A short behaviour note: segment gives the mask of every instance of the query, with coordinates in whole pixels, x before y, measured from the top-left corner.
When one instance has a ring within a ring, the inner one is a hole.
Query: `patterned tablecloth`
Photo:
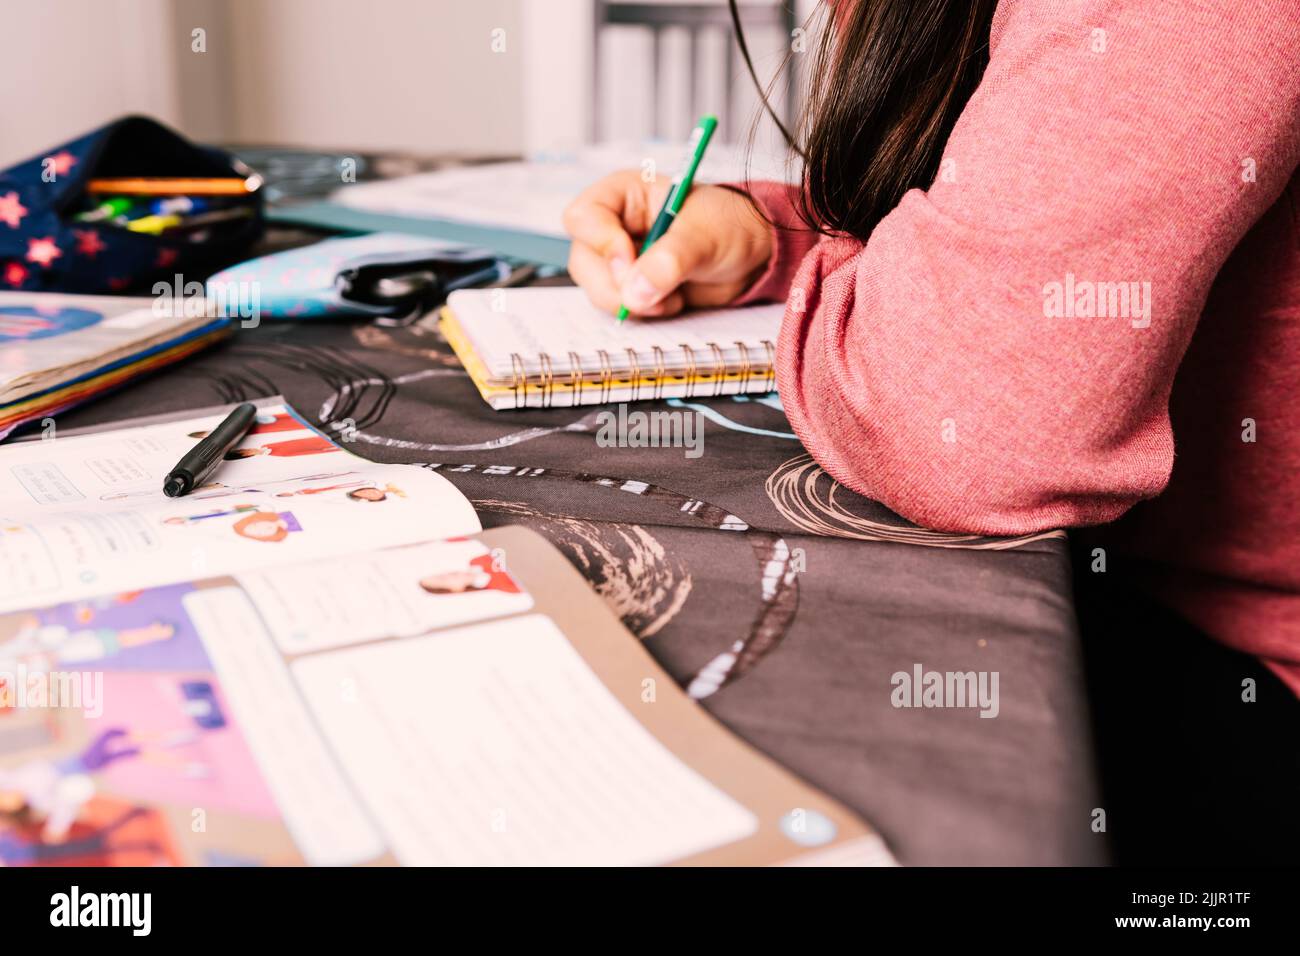
[[[529,524],[558,545],[663,664],[726,727],[852,807],[880,829],[903,863],[1098,863],[1109,858],[1105,839],[1089,828],[1098,794],[1064,535],[1055,533],[1013,540],[953,537],[919,529],[829,480],[794,438],[776,397],[696,400],[676,408],[703,416],[703,455],[689,458],[683,449],[598,447],[599,408],[493,412],[480,398],[437,330],[318,322],[309,324],[266,323],[199,357],[59,419],[63,428],[282,393],[308,419],[353,436],[351,449],[375,460],[435,465],[475,503],[484,525]],[[925,671],[998,673],[997,715],[986,719],[974,708],[898,707],[893,675],[919,667]],[[666,403],[641,403],[639,410],[667,409]]]

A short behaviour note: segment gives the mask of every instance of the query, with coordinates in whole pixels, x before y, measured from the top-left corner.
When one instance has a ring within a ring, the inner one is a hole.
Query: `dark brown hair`
[[[816,231],[866,240],[877,222],[912,188],[928,188],[938,172],[943,147],[957,119],[981,79],[988,60],[988,36],[996,0],[822,0],[827,17],[808,78],[808,97],[796,140],[777,119],[777,124],[803,160],[802,217]],[[738,44],[752,77],[758,82],[744,38],[734,0],[730,0]],[[760,84],[764,107],[775,117]]]

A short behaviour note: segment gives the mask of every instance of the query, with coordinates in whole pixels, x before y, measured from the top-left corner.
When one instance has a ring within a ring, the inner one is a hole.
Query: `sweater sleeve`
[[[876,226],[868,241],[824,240],[805,255],[790,286],[778,350],[778,387],[791,424],[809,451],[834,478],[920,524],[942,530],[999,535],[1106,522],[1164,489],[1175,453],[1167,406],[1172,383],[1215,275],[1240,238],[1280,194],[1298,161],[1300,24],[1290,0],[1182,0],[1178,3],[1116,3],[1109,0],[1002,0],[993,22],[990,65],[946,145],[938,177],[928,191],[913,190]],[[773,266],[750,293],[773,294],[795,248],[779,244]],[[790,199],[769,190],[754,196],[773,218]]]

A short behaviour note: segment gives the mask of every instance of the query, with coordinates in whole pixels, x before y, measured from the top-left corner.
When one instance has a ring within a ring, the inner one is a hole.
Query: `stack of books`
[[[202,314],[184,315],[185,309],[172,309],[173,299],[85,296],[64,294],[0,292],[0,441],[25,424],[38,422],[202,349],[230,333],[229,319]]]

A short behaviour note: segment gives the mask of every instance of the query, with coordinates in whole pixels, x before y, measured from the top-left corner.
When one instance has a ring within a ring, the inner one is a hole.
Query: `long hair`
[[[997,0],[822,0],[829,12],[808,77],[808,96],[796,135],[791,135],[772,110],[749,56],[735,0],[729,0],[738,44],[765,107],[803,162],[800,214],[810,228],[822,233],[867,239],[877,222],[912,188],[928,188],[938,172],[943,146],[987,66],[989,29]]]

